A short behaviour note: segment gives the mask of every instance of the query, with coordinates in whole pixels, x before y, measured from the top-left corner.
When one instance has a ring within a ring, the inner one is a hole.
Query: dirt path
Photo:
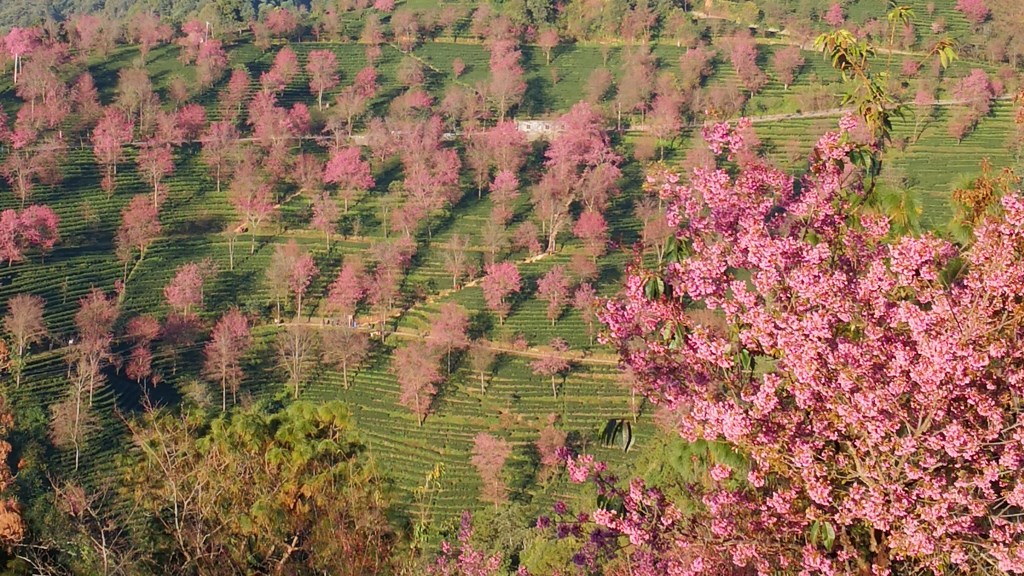
[[[571,353],[556,353],[548,347],[542,346],[536,346],[523,350],[488,342],[487,348],[501,354],[536,359],[557,356],[573,363],[585,365],[618,366],[618,361],[610,355],[603,354]],[[328,330],[342,328],[342,325],[326,323],[332,319],[324,317],[315,316],[302,319],[292,319],[275,325],[284,327],[293,326],[302,326]],[[426,341],[425,334],[402,330],[387,332],[386,337],[394,337],[404,340]],[[359,331],[369,333],[377,332],[375,328],[362,326]]]

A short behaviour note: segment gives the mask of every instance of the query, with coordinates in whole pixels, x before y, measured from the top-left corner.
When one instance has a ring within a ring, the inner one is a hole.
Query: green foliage
[[[285,406],[261,404],[209,422],[198,411],[176,415],[162,411],[152,412],[131,426],[139,458],[126,466],[124,491],[145,515],[154,519],[138,538],[156,545],[152,558],[175,558],[176,573],[270,572],[274,566],[352,575],[372,566],[378,569],[390,563],[390,549],[395,541],[387,520],[382,488],[373,467],[369,465],[353,429],[347,407],[337,401],[318,404],[296,402]]]
[[[633,446],[635,441],[632,424],[627,419],[613,419],[608,421],[602,433],[602,442],[605,447],[618,447],[624,452],[629,452]]]

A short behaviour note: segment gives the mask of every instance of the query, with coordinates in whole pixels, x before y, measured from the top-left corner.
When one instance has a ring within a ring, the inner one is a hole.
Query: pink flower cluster
[[[433,576],[495,576],[505,573],[501,571],[502,557],[498,554],[489,556],[475,548],[471,542],[473,533],[470,512],[463,512],[458,537],[459,548],[457,552],[450,542],[442,541],[441,552],[436,558],[433,565],[429,568],[428,573]],[[530,576],[522,567],[516,574],[520,576]]]
[[[691,573],[697,564],[707,573],[727,573],[740,567],[760,573],[893,573],[997,570],[1024,572],[1024,529],[1019,511],[1024,497],[1024,441],[1020,412],[1024,385],[1024,199],[1018,194],[1002,198],[1002,212],[979,223],[970,242],[962,247],[932,234],[893,238],[886,218],[863,210],[863,190],[848,158],[859,145],[850,133],[857,123],[844,117],[839,131],[823,135],[813,152],[809,171],[796,180],[755,157],[734,168],[695,169],[688,185],[672,174],[648,179],[669,203],[668,216],[684,256],[656,271],[630,269],[623,296],[608,303],[601,316],[613,344],[649,400],[667,409],[683,438],[726,442],[750,461],[746,478],[720,466],[711,467],[708,481],[687,487],[698,509],[671,522],[657,539],[673,544],[656,552],[641,531],[676,508],[669,503],[637,507],[638,517],[603,510],[593,514],[596,524],[628,537],[634,566],[653,554],[662,560],[663,573]],[[703,133],[714,153],[734,155],[745,149],[745,126],[719,124]],[[590,461],[569,461],[570,477],[587,479]],[[650,282],[665,283],[658,297],[650,298]]]

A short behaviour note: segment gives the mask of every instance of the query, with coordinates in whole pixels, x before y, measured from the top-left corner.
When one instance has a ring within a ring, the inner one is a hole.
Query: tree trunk
[[[16,388],[20,388],[20,385],[22,374],[24,358],[24,344],[19,344],[18,348],[17,361],[14,367]]]
[[[95,370],[91,370],[92,374],[91,372],[89,379],[89,406],[92,407],[93,403],[93,398],[95,386]]]
[[[556,251],[557,245],[557,237],[558,231],[556,227],[552,226],[549,235],[547,244],[546,253],[552,254]]]
[[[551,385],[553,394],[553,398],[557,399],[557,393],[555,376],[553,375],[552,374],[551,381]]]
[[[75,449],[75,470],[77,471],[79,467],[80,454],[79,439],[79,428],[81,416],[81,389],[76,390],[76,408],[75,421],[73,429],[73,437]]]

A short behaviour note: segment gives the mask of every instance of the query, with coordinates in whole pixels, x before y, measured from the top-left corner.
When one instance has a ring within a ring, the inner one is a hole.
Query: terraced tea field
[[[473,435],[490,430],[512,441],[516,449],[505,474],[518,499],[543,507],[567,493],[561,481],[534,484],[539,461],[532,444],[551,413],[577,442],[615,465],[632,466],[636,456],[599,445],[601,429],[609,419],[630,416],[630,399],[608,350],[592,344],[578,312],[566,312],[553,326],[546,317],[544,304],[533,297],[537,279],[555,264],[566,264],[581,247],[576,240],[565,241],[558,254],[526,263],[526,254],[511,254],[522,263],[525,288],[504,325],[485,322],[488,337],[497,341],[521,334],[533,348],[503,355],[481,393],[477,376],[461,362],[445,385],[423,427],[397,403],[398,385],[389,370],[390,349],[426,330],[430,315],[445,301],[455,301],[474,314],[485,306],[478,286],[452,291],[441,248],[455,233],[471,237],[475,253],[483,252],[478,236],[492,206],[488,198],[479,199],[467,175],[462,181],[462,197],[450,212],[430,222],[430,232],[417,238],[419,250],[403,286],[403,313],[396,323],[398,330],[356,373],[350,389],[344,389],[339,372],[319,367],[301,394],[312,400],[342,399],[350,405],[371,454],[394,484],[397,500],[411,511],[418,506],[415,493],[437,464],[443,467],[431,512],[438,521],[452,521],[462,509],[478,507],[478,478],[469,461]],[[257,229],[255,251],[250,256],[248,235],[238,238],[234,268],[229,270],[228,241],[222,230],[238,220],[224,190],[219,193],[198,157],[198,144],[188,144],[178,149],[161,218],[163,233],[129,277],[122,304],[122,319],[142,312],[162,316],[168,311],[161,291],[180,264],[210,258],[220,272],[206,285],[203,318],[207,327],[233,303],[262,320],[256,344],[248,358],[243,397],[267,398],[285,394],[284,374],[272,368],[272,303],[263,279],[274,245],[294,239],[314,256],[320,274],[311,287],[306,309],[313,318],[321,315],[321,301],[345,254],[364,252],[385,234],[380,223],[380,201],[395,164],[375,166],[379,186],[358,201],[344,226],[350,231],[328,251],[320,234],[307,230],[309,199],[278,190],[285,202],[278,222]],[[77,301],[93,287],[110,288],[123,272],[112,247],[122,210],[132,196],[149,190],[134,168],[134,150],[119,168],[117,192],[109,199],[99,186],[100,175],[89,146],[74,142],[62,167],[65,179],[59,187],[38,186],[31,201],[52,205],[60,216],[62,241],[48,257],[0,269],[0,302],[23,291],[44,297],[55,349],[33,353],[22,388],[11,392],[16,406],[35,406],[36,419],[18,423],[26,431],[46,428],[46,408],[63,394],[66,370],[59,348],[71,336]],[[1000,101],[974,132],[958,145],[945,132],[950,113],[944,109],[903,151],[892,152],[888,161],[910,176],[925,199],[924,222],[939,229],[949,215],[949,183],[962,174],[975,173],[982,157],[999,167],[1016,162],[1004,144],[1012,125],[1012,104]],[[518,117],[554,116],[578,101],[591,70],[604,65],[618,71],[623,48],[568,44],[556,50],[550,66],[536,46],[524,49],[528,89]],[[107,478],[126,442],[119,414],[138,410],[139,389],[119,372],[110,371],[111,384],[97,393],[94,406],[100,425],[86,443],[80,476],[91,483]],[[488,54],[482,45],[462,42],[425,42],[412,52],[428,66],[426,86],[437,102],[452,83],[474,86],[488,76]],[[768,156],[793,169],[802,165],[816,136],[833,125],[835,118],[796,118],[757,124]],[[788,93],[774,78],[748,105],[748,115],[796,113],[788,94],[824,80],[839,93],[836,77],[816,54],[807,53],[807,64]],[[201,373],[201,342],[172,357],[158,348],[157,364],[165,379],[152,394],[158,402],[176,403]],[[634,243],[640,225],[632,215],[643,167],[628,159],[620,195],[609,209],[612,242],[624,247]],[[575,355],[586,354],[552,396],[548,380],[534,376],[528,364],[553,337],[565,338]],[[367,64],[362,44],[296,43],[300,61],[313,49],[329,49],[337,53],[343,85]],[[381,115],[401,90],[395,72],[404,55],[388,44],[378,65],[382,86],[370,109]],[[118,48],[108,59],[90,65],[105,104],[114,98],[117,72],[137,57],[133,48]],[[177,48],[161,46],[150,54],[147,66],[158,89],[165,92],[172,77],[193,75],[176,60]],[[617,290],[629,250],[619,247],[599,260],[598,292],[609,296]],[[273,57],[244,41],[231,45],[231,63],[246,66],[254,76],[267,69]],[[303,72],[285,89],[281,103],[313,102]],[[670,165],[681,163],[697,139],[692,128],[680,137],[668,156]],[[654,430],[646,408],[637,427],[636,453],[643,453]],[[676,71],[681,48],[659,44],[655,51],[665,69]],[[12,115],[19,106],[6,75],[0,83],[4,108]],[[711,84],[736,81],[730,64],[718,62]],[[629,159],[636,133],[617,139],[620,152]],[[514,221],[522,221],[529,212],[528,194],[522,194]],[[215,93],[196,97],[216,119]],[[897,136],[912,137],[913,119],[897,125]],[[462,58],[467,70],[457,79],[451,72],[453,59]],[[16,206],[16,201],[6,189],[0,195],[0,209]],[[54,466],[67,470],[69,454],[53,454]],[[971,64],[962,62],[950,73],[965,74]],[[536,158],[527,170],[536,176]],[[951,13],[950,26],[961,25]]]

